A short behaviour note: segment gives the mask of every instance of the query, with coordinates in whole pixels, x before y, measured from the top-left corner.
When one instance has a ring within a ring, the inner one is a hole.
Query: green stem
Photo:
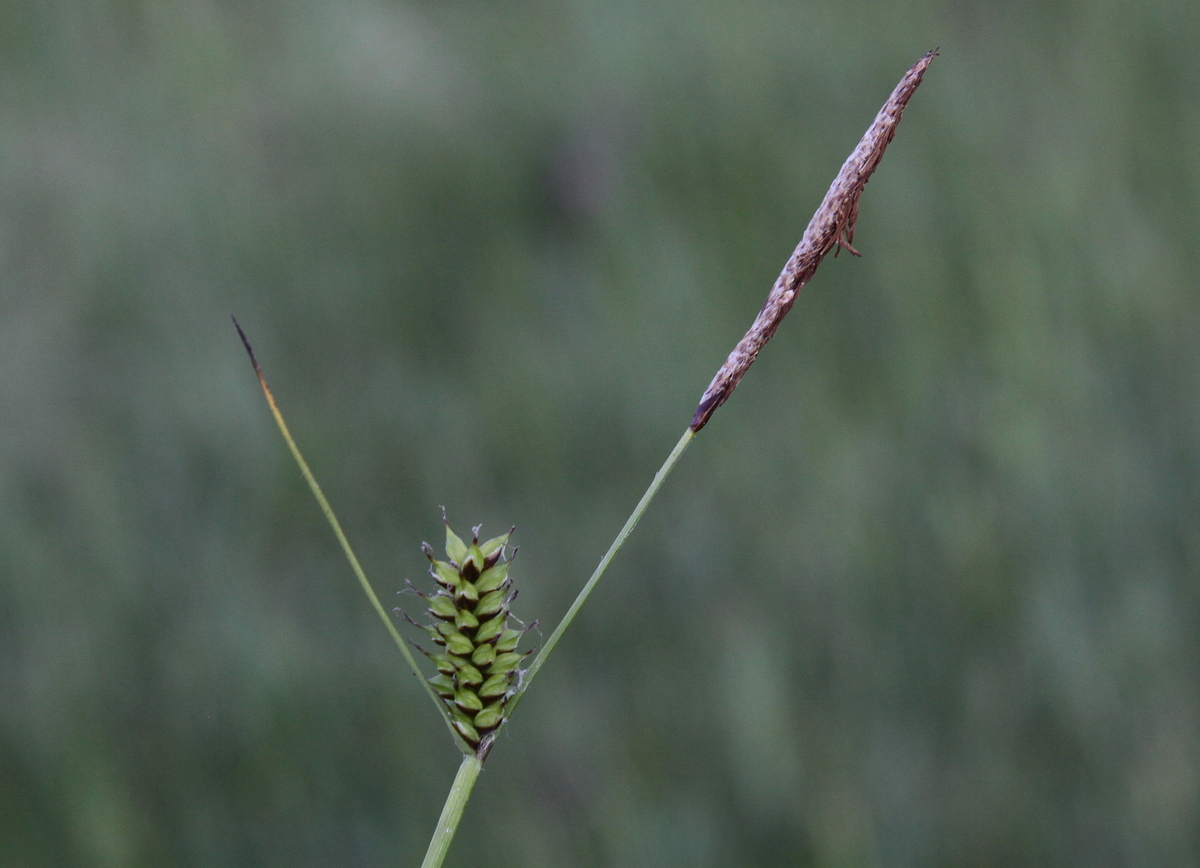
[[[422,864],[422,868],[440,868],[460,822],[466,805],[482,766],[482,760],[473,754],[464,756],[444,806],[435,831]]]
[[[248,353],[270,410],[283,438],[327,521],[334,533],[351,567],[368,599],[406,660],[412,671],[437,709],[463,753],[472,752],[455,729],[446,707],[423,676],[412,653],[394,625],[393,620],[385,611],[350,545],[344,532],[321,488],[302,455],[289,430],[246,336],[235,318],[234,324]]]
[[[657,473],[618,535],[558,626],[532,663],[508,709],[509,715],[584,603],[624,543],[695,434],[690,427],[681,438]],[[483,762],[482,757],[472,754],[464,757],[444,806],[437,828],[430,843],[422,868],[440,868],[457,828]]]
[[[572,622],[616,554],[621,548],[668,475],[695,435],[694,431],[689,427],[667,458],[607,552],[561,621],[532,662],[506,712],[510,715],[550,654]]]

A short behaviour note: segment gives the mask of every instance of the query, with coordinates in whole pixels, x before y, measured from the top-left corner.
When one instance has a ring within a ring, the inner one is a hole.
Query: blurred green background
[[[1200,59],[1200,5],[1182,0],[1019,2],[403,2],[399,0],[14,0],[0,5],[0,866],[382,866],[418,864],[457,765],[457,752],[362,595],[274,429],[228,315],[246,327],[292,427],[389,608],[406,578],[427,583],[420,541],[441,542],[440,504],[458,529],[517,527],[517,615],[553,627],[688,421],[704,386],[750,322],[836,171],[903,72],[929,48],[941,49],[864,198],[855,244],[866,256],[828,259],[746,381],[697,440],[494,749],[447,864],[503,866],[1186,866],[1200,863]]]

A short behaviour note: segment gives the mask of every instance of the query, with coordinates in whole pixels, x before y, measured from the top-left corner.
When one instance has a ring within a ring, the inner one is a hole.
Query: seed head
[[[517,652],[517,646],[523,634],[537,623],[518,629],[509,627],[510,605],[516,595],[508,573],[511,561],[505,554],[511,531],[482,543],[478,539],[479,527],[475,527],[469,546],[446,523],[446,560],[438,560],[430,544],[422,544],[438,589],[430,596],[417,591],[428,603],[429,623],[416,625],[427,632],[440,650],[432,654],[425,652],[438,670],[428,681],[446,705],[457,733],[484,758],[493,743],[494,735],[506,719],[506,707],[513,696],[523,674],[520,664],[530,652]]]

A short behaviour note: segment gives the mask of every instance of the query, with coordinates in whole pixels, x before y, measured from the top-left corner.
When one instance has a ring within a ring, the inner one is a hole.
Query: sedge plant
[[[536,622],[526,627],[511,617],[510,605],[514,596],[508,544],[512,531],[481,542],[477,526],[468,542],[445,523],[445,559],[439,559],[430,545],[423,546],[434,582],[432,594],[413,589],[426,604],[428,621],[422,625],[398,609],[396,613],[429,635],[433,650],[413,646],[430,660],[435,674],[427,676],[374,591],[325,496],[290,433],[243,329],[233,321],[251,360],[269,408],[284,439],[368,599],[446,725],[463,756],[421,868],[441,867],[479,774],[500,732],[690,443],[726,401],[794,303],[798,293],[827,254],[845,249],[854,256],[861,255],[852,245],[860,195],[894,134],[902,113],[937,51],[930,51],[904,75],[838,173],[754,321],[706,388],[689,424],[565,615],[537,653],[519,650],[522,637]]]

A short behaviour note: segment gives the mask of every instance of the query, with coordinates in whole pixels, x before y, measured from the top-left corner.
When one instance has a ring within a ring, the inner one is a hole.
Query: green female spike
[[[437,589],[432,595],[421,595],[428,602],[429,626],[422,625],[442,651],[431,656],[438,664],[438,673],[428,680],[447,709],[456,730],[482,761],[490,749],[497,731],[506,722],[506,703],[513,697],[524,672],[518,665],[525,656],[514,651],[522,632],[508,628],[509,606],[513,597],[506,546],[512,531],[480,544],[476,526],[469,545],[446,524],[446,560],[438,560],[431,546],[423,545]]]

